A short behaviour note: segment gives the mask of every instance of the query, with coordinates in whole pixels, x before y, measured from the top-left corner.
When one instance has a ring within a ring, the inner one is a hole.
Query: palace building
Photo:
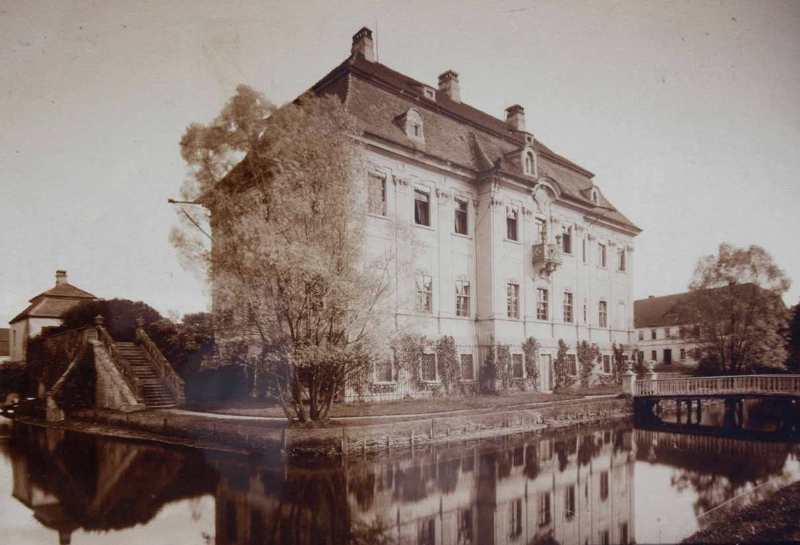
[[[526,362],[522,344],[532,336],[539,344],[536,387],[546,392],[554,387],[553,365],[561,339],[568,345],[568,369],[577,376],[576,345],[584,340],[599,347],[600,356],[594,368],[597,377],[611,372],[612,344],[632,343],[634,240],[641,230],[610,203],[591,172],[544,145],[526,122],[524,107],[510,104],[502,120],[462,102],[459,73],[445,69],[435,86],[420,82],[377,62],[371,30],[363,28],[353,36],[350,55],[312,87],[314,94],[338,96],[364,129],[360,137],[367,164],[368,253],[391,247],[397,256],[411,256],[413,273],[398,276],[393,288],[395,323],[398,332],[413,332],[434,340],[446,335],[455,338],[463,383],[477,382],[481,363],[497,344],[509,347],[513,380],[527,381],[531,362]],[[388,394],[407,395],[392,361],[376,363],[371,381]],[[441,376],[433,349],[422,357],[422,380],[435,386]],[[397,233],[410,231],[415,235],[413,244]]]

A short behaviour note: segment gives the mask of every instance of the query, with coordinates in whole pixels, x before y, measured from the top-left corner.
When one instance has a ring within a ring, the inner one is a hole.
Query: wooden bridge
[[[701,377],[687,377],[649,380],[647,379],[635,381],[633,392],[634,398],[647,398],[654,399],[663,398],[674,399],[689,398],[693,399],[704,398],[754,398],[761,397],[800,398],[800,375],[742,375],[736,376]]]

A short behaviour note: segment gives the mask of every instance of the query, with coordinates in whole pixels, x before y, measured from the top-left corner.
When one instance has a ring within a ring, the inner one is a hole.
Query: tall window
[[[512,378],[519,379],[523,378],[524,371],[523,358],[523,354],[512,354]]]
[[[602,471],[600,475],[600,497],[601,501],[605,501],[608,497],[609,493],[609,475],[608,471]]]
[[[423,520],[418,523],[418,536],[417,543],[420,545],[435,545],[436,541],[436,517],[434,516]]]
[[[473,516],[471,508],[459,510],[458,519],[458,530],[457,543],[466,545],[474,543],[473,526]]]
[[[610,545],[610,533],[608,529],[601,531],[600,536],[600,541],[601,545]]]
[[[656,340],[657,338],[657,330],[655,329],[651,329],[651,338],[652,340]]]
[[[455,223],[454,227],[457,234],[468,235],[468,205],[466,201],[457,199],[455,201],[455,213],[454,217]]]
[[[605,268],[607,265],[607,249],[605,244],[599,243],[598,246],[598,262],[601,267]]]
[[[529,152],[525,154],[525,164],[524,171],[525,169],[525,174],[532,175],[534,174],[534,158],[533,153]]]
[[[583,306],[583,321],[584,323],[588,323],[588,305],[586,299],[584,299]]]
[[[565,229],[562,235],[562,249],[564,253],[568,254],[572,254],[572,246],[571,229]]]
[[[470,314],[470,281],[456,281],[456,315],[462,317],[468,317]]]
[[[510,504],[510,525],[509,538],[518,538],[522,533],[522,499],[515,499]]]
[[[547,239],[547,225],[545,220],[540,218],[535,218],[536,238],[536,243],[545,243]]]
[[[573,295],[571,292],[565,291],[563,301],[563,316],[564,322],[569,323],[573,323]]]
[[[431,226],[430,217],[430,194],[420,190],[415,190],[414,195],[415,199],[414,214],[415,223],[418,225]]]
[[[607,305],[606,301],[599,301],[599,326],[603,328],[607,327]]]
[[[652,350],[651,353],[651,360],[653,361],[657,361],[657,352],[656,350]]]
[[[417,312],[432,313],[432,279],[430,275],[421,273],[417,275],[416,283],[417,295]]]
[[[370,174],[368,178],[368,212],[372,214],[386,216],[387,212],[386,195],[386,182],[385,178],[372,174]]]
[[[618,270],[622,272],[626,271],[626,253],[624,249],[620,249],[618,253]]]
[[[577,375],[577,360],[575,354],[566,354],[567,367],[569,374],[573,375]]]
[[[565,490],[565,509],[564,513],[567,520],[571,520],[574,516],[576,511],[575,508],[575,485],[569,485]]]
[[[624,522],[619,525],[620,531],[620,545],[628,545],[629,538],[628,535],[628,522]]]
[[[638,340],[642,341],[644,338],[644,332],[640,330],[638,333]]]
[[[392,382],[394,378],[393,375],[392,360],[389,358],[380,358],[375,363],[375,382]]]
[[[474,375],[473,354],[460,354],[461,376],[462,380],[467,380],[469,381],[474,380]]]
[[[537,520],[539,526],[545,526],[551,523],[551,509],[550,492],[540,492],[538,499],[538,515]]]
[[[421,376],[424,381],[437,381],[436,358],[435,354],[429,353],[427,354],[422,354],[421,359]]]
[[[518,241],[518,215],[519,213],[517,209],[511,207],[507,207],[507,219],[506,223],[507,227],[507,231],[506,238],[509,240]]]
[[[542,320],[547,320],[549,315],[548,308],[548,301],[549,297],[548,290],[544,288],[537,288],[537,307],[536,311],[537,319]]]
[[[515,319],[519,319],[519,285],[515,282],[509,282],[507,285],[507,314],[509,318]]]
[[[610,355],[604,355],[602,356],[603,366],[603,371],[606,373],[610,373],[611,371]]]
[[[587,263],[587,242],[586,238],[582,238],[581,241],[581,245],[582,261],[583,263]]]
[[[680,361],[684,361],[686,358],[686,350],[685,348],[681,348],[680,351]]]

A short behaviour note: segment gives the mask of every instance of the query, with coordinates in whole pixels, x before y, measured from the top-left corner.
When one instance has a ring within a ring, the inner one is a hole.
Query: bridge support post
[[[622,385],[623,393],[627,395],[634,396],[634,387],[636,376],[634,372],[629,369],[623,374],[622,381]]]
[[[701,423],[702,415],[702,400],[697,398],[696,403],[696,423],[699,424]]]
[[[677,400],[676,401],[676,415],[677,423],[680,424],[682,423],[682,407],[683,401],[679,399]]]

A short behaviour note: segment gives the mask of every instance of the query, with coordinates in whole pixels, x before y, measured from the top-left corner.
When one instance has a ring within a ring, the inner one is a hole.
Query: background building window
[[[525,155],[525,174],[533,175],[535,170],[534,167],[534,157],[532,152],[527,152]]]
[[[657,352],[656,350],[652,350],[651,353],[651,360],[653,361],[657,361]]]
[[[537,288],[537,319],[542,320],[548,320],[548,290],[544,288]]]
[[[509,318],[515,319],[519,319],[519,285],[514,282],[509,282],[507,285],[507,314]]]
[[[389,358],[383,358],[376,361],[375,366],[375,382],[393,382],[393,373],[392,360]]]
[[[562,249],[564,253],[568,254],[572,254],[572,247],[571,228],[564,230],[562,234]]]
[[[456,315],[460,317],[468,317],[470,314],[470,281],[456,281]]]
[[[588,258],[587,251],[587,240],[584,238],[581,239],[582,251],[581,249],[582,255],[582,261],[583,263],[587,263],[587,256]]]
[[[618,259],[618,270],[622,272],[626,271],[626,253],[624,249],[620,249],[622,250],[619,250]]]
[[[523,354],[512,354],[512,378],[519,379],[523,378],[524,371],[523,358]]]
[[[605,268],[607,265],[607,249],[605,244],[599,243],[598,246],[598,263],[601,267]]]
[[[575,513],[575,485],[571,485],[565,488],[565,504],[564,514],[566,519],[570,520],[574,517]]]
[[[685,348],[681,348],[680,351],[680,360],[683,361],[686,359],[686,350]]]
[[[431,353],[432,354],[422,354],[421,359],[421,376],[423,381],[436,381],[438,376],[436,366],[436,355]]]
[[[469,381],[474,380],[474,375],[473,354],[460,354],[461,374],[461,379]]]
[[[584,299],[583,308],[583,321],[584,323],[588,323],[588,305],[586,299]]]
[[[509,537],[513,539],[519,537],[522,533],[522,499],[515,499],[510,504],[510,528]]]
[[[609,475],[608,471],[602,471],[600,475],[600,497],[601,501],[606,501],[609,495]]]
[[[415,201],[414,212],[415,223],[418,225],[430,226],[430,194],[420,190],[414,190]]]
[[[545,526],[551,524],[551,519],[550,492],[540,492],[538,498],[538,515],[537,520],[539,526]]]
[[[507,226],[507,230],[506,239],[514,241],[518,241],[518,210],[507,206],[507,220],[506,222]]]
[[[609,355],[604,355],[602,356],[603,366],[603,370],[606,374],[611,372],[611,359]]]
[[[417,312],[432,313],[432,277],[421,273],[417,275],[416,283],[417,282],[416,288],[417,292]]]
[[[468,206],[467,202],[456,198],[455,203],[455,231],[457,234],[468,235]]]
[[[576,355],[572,354],[566,354],[567,367],[568,373],[576,377],[577,373],[577,362]]]
[[[458,521],[458,536],[457,543],[462,544],[469,544],[474,543],[473,528],[473,518],[471,508],[459,510]]]
[[[386,195],[386,182],[385,178],[372,174],[370,174],[368,178],[368,212],[377,215],[386,216],[387,212]]]
[[[603,328],[607,327],[607,305],[606,301],[599,301],[599,327]]]
[[[638,333],[638,338],[641,342],[644,338],[644,332],[640,330]]]
[[[547,239],[547,225],[545,220],[540,218],[535,218],[536,238],[536,243],[546,243]]]
[[[651,329],[651,338],[652,340],[656,340],[657,338],[657,330],[655,329]]]
[[[563,316],[564,322],[569,323],[573,323],[573,294],[570,292],[564,292],[563,309]]]

